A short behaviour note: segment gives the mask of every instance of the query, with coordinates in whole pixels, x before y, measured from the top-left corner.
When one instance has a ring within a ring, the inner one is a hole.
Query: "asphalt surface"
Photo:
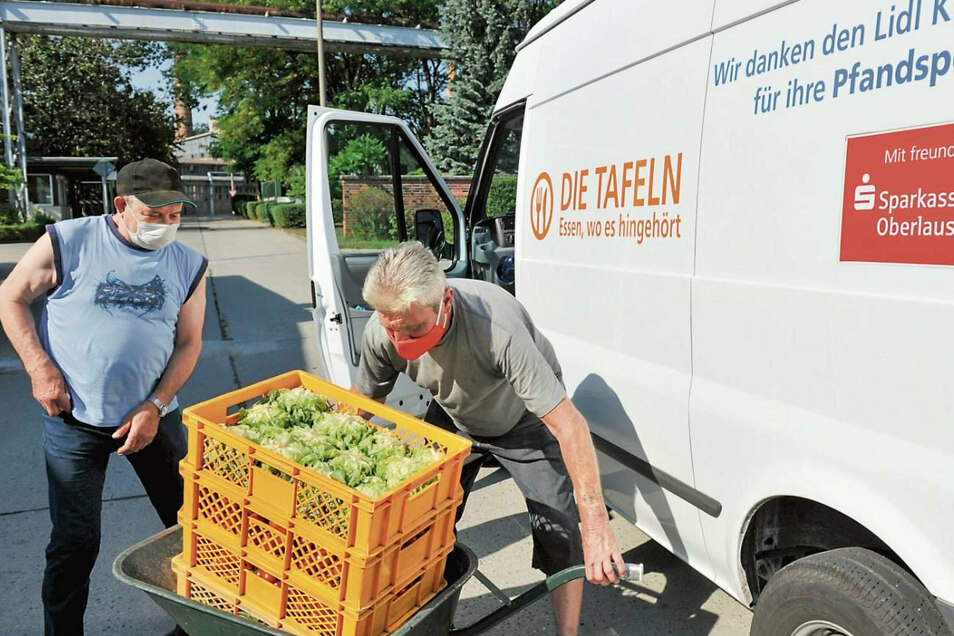
[[[210,261],[203,352],[193,376],[179,394],[180,404],[186,406],[294,368],[323,374],[312,320],[305,239],[257,223],[229,217],[185,220],[177,238],[206,255]],[[5,336],[0,335],[0,437],[0,582],[0,634],[15,636],[43,633],[40,594],[45,547],[50,529],[41,441],[40,410],[31,397],[29,380]],[[620,517],[612,522],[627,561],[644,563],[647,573],[643,581],[604,588],[587,586],[584,601],[582,634],[589,636],[748,634],[751,615],[748,610]],[[102,546],[92,577],[90,600],[86,616],[86,634],[160,636],[173,628],[172,620],[143,593],[112,578],[111,563],[122,550],[163,529],[128,462],[116,456],[110,462],[104,497]],[[459,539],[478,554],[480,571],[510,596],[521,593],[541,578],[530,566],[531,545],[525,507],[521,496],[505,472],[497,468],[483,468],[460,526]],[[555,631],[548,599],[543,599],[497,627],[493,634],[552,635]],[[469,624],[498,607],[500,602],[475,578],[465,585],[456,616],[457,624]],[[0,244],[0,279],[4,279],[30,245]]]

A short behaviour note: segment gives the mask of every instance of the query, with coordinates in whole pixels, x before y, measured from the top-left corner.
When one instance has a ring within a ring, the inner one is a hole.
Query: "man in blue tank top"
[[[182,503],[182,483],[177,469],[187,444],[175,395],[191,374],[199,356],[204,315],[206,258],[174,240],[183,204],[196,205],[184,194],[179,174],[163,162],[147,159],[126,165],[118,174],[114,215],[66,220],[47,227],[47,233],[32,246],[0,288],[0,319],[31,380],[34,399],[44,408],[44,443],[52,532],[47,551],[42,593],[46,635],[82,634],[91,571],[99,551],[103,489],[108,458],[114,452],[129,459],[165,527],[173,526]],[[47,293],[47,302],[38,328],[30,312],[31,302]]]

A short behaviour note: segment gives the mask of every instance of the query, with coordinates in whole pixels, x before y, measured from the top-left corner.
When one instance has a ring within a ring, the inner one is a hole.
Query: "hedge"
[[[517,177],[495,177],[491,183],[487,196],[486,207],[486,213],[487,217],[494,217],[514,213],[516,208],[517,181]]]
[[[268,222],[268,217],[265,210],[267,205],[267,203],[263,201],[253,201],[248,203],[247,207],[248,213],[248,218],[254,220]]]
[[[246,216],[245,207],[248,202],[255,200],[253,195],[243,194],[238,194],[231,198],[232,213],[244,216]]]
[[[25,242],[35,242],[45,231],[45,225],[56,222],[54,218],[44,213],[37,213],[34,218],[25,223],[21,223],[11,222],[11,217],[4,215],[0,220],[0,243]]]
[[[25,242],[34,242],[45,232],[45,226],[31,221],[27,223],[14,224],[10,225],[0,225],[0,243]]]
[[[284,228],[288,227],[297,228],[304,228],[306,216],[304,204],[296,203],[280,203],[269,206],[269,210],[275,227]]]
[[[270,224],[275,227],[282,228],[306,228],[306,212],[304,203],[277,203],[269,201],[259,201],[251,200],[236,202],[236,209],[237,213],[248,219]]]

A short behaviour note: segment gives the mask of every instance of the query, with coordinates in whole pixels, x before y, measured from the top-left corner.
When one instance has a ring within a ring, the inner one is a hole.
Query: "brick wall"
[[[411,214],[418,209],[435,209],[443,211],[447,208],[438,195],[437,191],[426,176],[402,176],[401,180],[405,212]],[[393,201],[393,188],[391,176],[382,176],[378,177],[342,177],[342,233],[348,236],[349,199],[354,193],[364,188],[370,187],[386,191]],[[453,196],[462,204],[468,198],[472,176],[451,176],[444,178]]]

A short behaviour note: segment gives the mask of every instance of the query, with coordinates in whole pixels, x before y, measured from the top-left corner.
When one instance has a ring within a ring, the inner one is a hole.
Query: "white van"
[[[954,628],[954,208],[954,0],[686,0],[567,0],[536,26],[523,42],[493,115],[472,181],[441,177],[405,124],[394,118],[315,108],[309,112],[309,246],[319,336],[331,380],[351,386],[367,311],[359,291],[364,275],[382,246],[419,237],[443,260],[449,276],[473,276],[512,288],[559,353],[568,393],[590,423],[597,443],[606,498],[612,508],[755,612],[752,633],[760,635],[951,634]],[[412,412],[421,412],[430,397],[406,381],[391,402]],[[350,143],[378,147],[377,164],[355,165]]]

